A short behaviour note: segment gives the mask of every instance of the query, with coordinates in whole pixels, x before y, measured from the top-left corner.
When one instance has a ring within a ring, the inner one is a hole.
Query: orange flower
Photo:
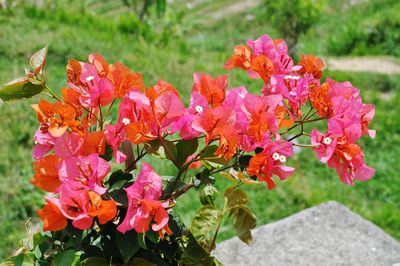
[[[116,216],[117,212],[117,207],[114,201],[112,200],[103,200],[100,195],[93,191],[88,191],[91,206],[89,210],[88,211],[88,215],[94,218],[94,217],[98,217],[99,222],[100,224],[104,224],[111,220]]]
[[[265,83],[269,83],[271,77],[274,73],[274,66],[271,60],[267,58],[267,57],[263,55],[259,55],[251,61],[251,69],[256,72]]]
[[[328,116],[332,111],[332,104],[331,99],[328,94],[328,92],[330,88],[330,83],[326,82],[319,86],[314,85],[310,86],[310,91],[309,96],[313,107],[317,110],[319,115],[323,117]]]
[[[242,45],[236,45],[234,49],[234,55],[230,58],[227,61],[224,67],[225,69],[229,70],[236,67],[243,68],[241,69],[247,70],[250,68],[251,64],[251,51],[249,47]]]
[[[136,72],[132,72],[123,64],[118,62],[110,66],[110,79],[114,86],[115,87],[116,97],[119,98],[123,97],[128,90],[134,89],[143,90],[144,86],[143,80],[141,74]]]
[[[34,171],[35,173],[31,181],[32,184],[43,190],[47,192],[54,192],[59,187],[61,183],[58,175],[58,171],[57,164],[60,160],[59,156],[53,155],[49,155],[44,157],[39,161],[34,162]]]
[[[179,97],[179,93],[176,88],[175,88],[169,83],[165,81],[161,80],[159,80],[151,89],[147,89],[145,90],[145,94],[150,100],[153,104],[154,100],[163,94],[168,92],[172,92],[177,96]]]
[[[325,65],[323,61],[319,58],[313,55],[304,55],[304,53],[301,57],[299,64],[299,65],[303,67],[297,72],[302,75],[303,75],[307,73],[313,76],[317,79],[321,79],[322,77],[322,71],[321,71]]]
[[[104,78],[107,77],[110,71],[109,65],[107,63],[101,55],[96,53],[97,54],[90,54],[88,60],[89,58],[89,62],[94,65],[100,77]]]
[[[64,229],[67,225],[67,218],[63,216],[61,212],[57,206],[50,201],[51,200],[46,199],[46,204],[43,209],[38,210],[37,212],[40,218],[42,219],[43,223],[43,231],[58,231]]]
[[[157,138],[157,136],[152,135],[149,125],[143,121],[137,121],[130,123],[127,127],[126,125],[126,130],[127,138],[131,141],[136,144],[139,144]]]
[[[274,132],[276,129],[276,118],[274,114],[269,112],[264,112],[262,113],[253,113],[251,117],[250,125],[248,129],[247,134],[254,137],[260,142],[263,136],[267,131]]]
[[[42,100],[37,104],[32,105],[32,107],[35,111],[39,121],[47,127],[51,135],[55,137],[59,137],[65,133],[69,127],[73,130],[77,131],[81,131],[80,127],[80,121],[76,120],[77,114],[75,108],[70,105],[65,103],[59,102],[53,104],[48,102],[44,100]]]
[[[77,112],[77,116],[80,116],[82,113],[82,107],[79,101],[80,94],[76,91],[72,89],[68,88],[62,88],[62,90],[61,91],[64,102],[70,105],[75,108],[76,112]]]
[[[74,59],[70,59],[72,60],[69,60],[66,68],[67,74],[67,81],[68,83],[72,83],[76,85],[81,84],[80,76],[82,72],[82,63]]]
[[[227,127],[222,129],[222,128],[217,131],[221,132],[219,133],[220,139],[220,144],[218,148],[215,153],[215,155],[224,157],[229,162],[236,153],[236,149],[239,141],[239,137],[235,130],[231,127]]]
[[[215,78],[207,74],[203,73],[194,73],[194,78],[193,91],[197,91],[207,99],[208,103],[215,107],[220,106],[225,99],[226,95],[226,90],[228,85],[227,80],[228,75],[219,76]]]
[[[276,111],[276,118],[278,122],[278,128],[288,128],[293,125],[294,121],[289,117],[290,118],[285,118],[288,113],[284,106],[277,106]]]
[[[101,155],[105,154],[106,138],[103,131],[99,131],[97,132],[91,132],[87,133],[85,140],[82,146],[81,151],[83,151],[83,155],[88,155],[96,153],[100,155]]]

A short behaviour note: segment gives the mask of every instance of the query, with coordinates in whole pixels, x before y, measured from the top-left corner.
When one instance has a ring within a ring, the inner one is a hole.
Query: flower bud
[[[214,205],[215,199],[216,199],[216,195],[218,192],[218,191],[214,186],[210,185],[206,185],[200,192],[199,196],[200,200],[200,202],[204,205]]]

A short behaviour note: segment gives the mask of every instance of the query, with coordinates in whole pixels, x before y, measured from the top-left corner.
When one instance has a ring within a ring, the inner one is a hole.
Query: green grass
[[[164,79],[178,88],[185,99],[190,94],[192,82],[192,72],[203,71],[216,75],[226,73],[222,66],[236,44],[245,42],[246,38],[255,38],[264,32],[278,38],[278,33],[269,27],[259,8],[249,11],[256,18],[251,21],[245,20],[243,14],[222,20],[215,24],[197,25],[190,21],[190,12],[196,15],[196,10],[187,12],[182,24],[173,24],[171,28],[158,27],[155,32],[145,38],[120,30],[118,18],[95,16],[89,11],[83,15],[76,11],[71,12],[67,9],[48,12],[29,8],[20,8],[10,14],[0,13],[0,84],[23,74],[23,67],[27,65],[29,56],[44,45],[49,45],[48,72],[49,85],[57,90],[65,85],[65,66],[69,58],[84,60],[90,52],[99,52],[110,62],[121,61],[134,70],[142,72],[147,86],[151,85],[159,79]],[[400,76],[375,75],[370,73],[350,74],[339,72],[326,73],[340,81],[351,80],[354,85],[361,88],[365,101],[376,104],[377,112],[372,128],[379,130],[376,140],[363,139],[362,143],[368,164],[378,169],[373,180],[350,187],[341,183],[334,171],[319,163],[311,151],[303,151],[290,162],[299,170],[287,182],[280,182],[276,190],[268,191],[265,185],[245,187],[250,197],[250,205],[256,214],[259,225],[279,219],[326,200],[338,200],[400,240],[400,181],[397,159],[400,154],[400,121],[398,117],[400,102]],[[0,106],[0,222],[0,258],[4,258],[19,246],[19,239],[26,236],[24,224],[30,216],[37,222],[36,210],[43,204],[42,193],[28,182],[33,174],[30,155],[33,145],[32,137],[38,125],[30,106],[40,98],[36,97],[30,100],[8,103]],[[200,205],[196,193],[192,191],[183,197],[176,207],[187,223]],[[254,93],[261,88],[259,83],[249,80],[245,74],[239,71],[232,71],[230,78],[230,86],[246,85]],[[226,220],[222,228],[221,240],[233,235],[232,228]],[[174,169],[165,165],[157,165],[157,170],[163,175],[174,175]],[[217,176],[217,187],[224,188],[230,184],[221,177]],[[299,50],[318,53],[319,49],[307,45]],[[169,38],[161,37],[165,29],[171,33]],[[199,7],[206,10],[211,1]]]

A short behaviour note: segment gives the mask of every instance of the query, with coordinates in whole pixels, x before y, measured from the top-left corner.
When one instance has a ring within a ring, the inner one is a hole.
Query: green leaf
[[[214,258],[210,256],[210,253],[203,248],[200,244],[190,232],[188,232],[186,236],[187,236],[188,240],[187,244],[183,251],[182,258],[185,264],[188,265],[212,265]]]
[[[217,152],[218,146],[216,145],[209,145],[204,152],[200,157],[201,158],[207,160],[207,161],[215,164],[224,165],[230,162],[223,157],[217,157],[217,155],[215,155],[216,150]]]
[[[157,265],[143,258],[139,257],[134,257],[136,258],[133,258],[131,265],[135,265],[148,266],[155,266]]]
[[[241,190],[235,186],[228,188],[224,193],[224,195],[227,199],[228,203],[228,207],[232,208],[232,207],[240,205],[247,205],[248,201],[248,197],[245,191]]]
[[[115,236],[116,244],[117,245],[120,252],[125,263],[127,263],[140,248],[139,246],[137,233],[133,230],[131,230],[123,234],[118,231],[115,232]]]
[[[173,143],[170,141],[164,139],[160,141],[163,147],[164,151],[165,157],[170,160],[176,162],[177,154],[177,148],[174,143]]]
[[[81,256],[83,252],[81,251],[70,250],[66,250],[66,251],[59,252],[54,256],[53,263],[54,266],[76,266],[81,264],[79,264],[80,260],[80,256]]]
[[[237,182],[236,178],[229,173],[225,172],[220,172],[219,174],[229,181],[236,185],[237,185],[238,182]]]
[[[250,244],[252,240],[251,232],[250,230],[256,227],[256,218],[255,216],[247,206],[243,205],[239,205],[232,209],[231,213],[233,220],[234,227],[236,231],[236,233],[240,240],[241,240],[247,244]]]
[[[44,88],[44,85],[37,85],[30,83],[28,80],[24,79],[26,80],[21,80],[16,82],[10,83],[0,88],[0,98],[4,101],[29,98],[37,94],[41,93]]]
[[[176,144],[177,152],[176,162],[180,165],[183,165],[186,161],[189,156],[196,152],[196,151],[198,147],[198,140],[196,137],[195,139],[189,140],[181,140]]]
[[[161,239],[159,233],[152,230],[150,230],[146,232],[146,237],[152,242],[156,244],[161,241],[159,240]]]
[[[105,151],[105,153],[99,157],[101,157],[101,158],[107,161],[110,161],[113,157],[113,150],[111,146],[106,142]]]
[[[217,207],[210,205],[206,205],[201,208],[197,211],[196,216],[193,218],[191,226],[191,232],[192,230],[194,236],[205,236],[214,231],[218,223],[218,221],[222,218],[221,215],[221,211],[215,208]]]
[[[108,266],[111,264],[104,259],[99,257],[91,257],[86,259],[82,262],[82,266]]]
[[[48,50],[48,48],[47,46],[41,49],[31,56],[30,60],[30,64],[34,71],[34,73],[35,75],[42,71],[44,68],[45,67]]]
[[[146,233],[138,233],[137,236],[137,240],[140,248],[147,249],[146,240],[145,242],[145,237]]]
[[[217,193],[218,195],[218,190],[212,185],[208,184],[201,190],[199,194],[200,202],[204,205],[214,205],[216,197]]]
[[[144,143],[144,147],[148,153],[156,155],[159,155],[159,151],[161,144],[159,140],[157,139],[155,140],[154,140]]]
[[[12,264],[10,265],[21,266],[31,266],[35,265],[35,264],[33,256],[29,256],[32,254],[27,253],[29,254],[20,253],[22,254],[17,255],[13,257],[12,258]]]
[[[125,173],[122,169],[115,171],[111,174],[106,183],[108,184],[108,187],[110,192],[118,190],[124,187],[124,186],[128,181],[133,180],[133,178],[132,174],[128,173]]]

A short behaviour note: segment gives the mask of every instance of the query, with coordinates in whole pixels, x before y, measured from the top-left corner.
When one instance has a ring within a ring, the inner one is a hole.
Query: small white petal
[[[199,105],[198,104],[195,108],[196,112],[201,113],[203,112],[203,107]]]

